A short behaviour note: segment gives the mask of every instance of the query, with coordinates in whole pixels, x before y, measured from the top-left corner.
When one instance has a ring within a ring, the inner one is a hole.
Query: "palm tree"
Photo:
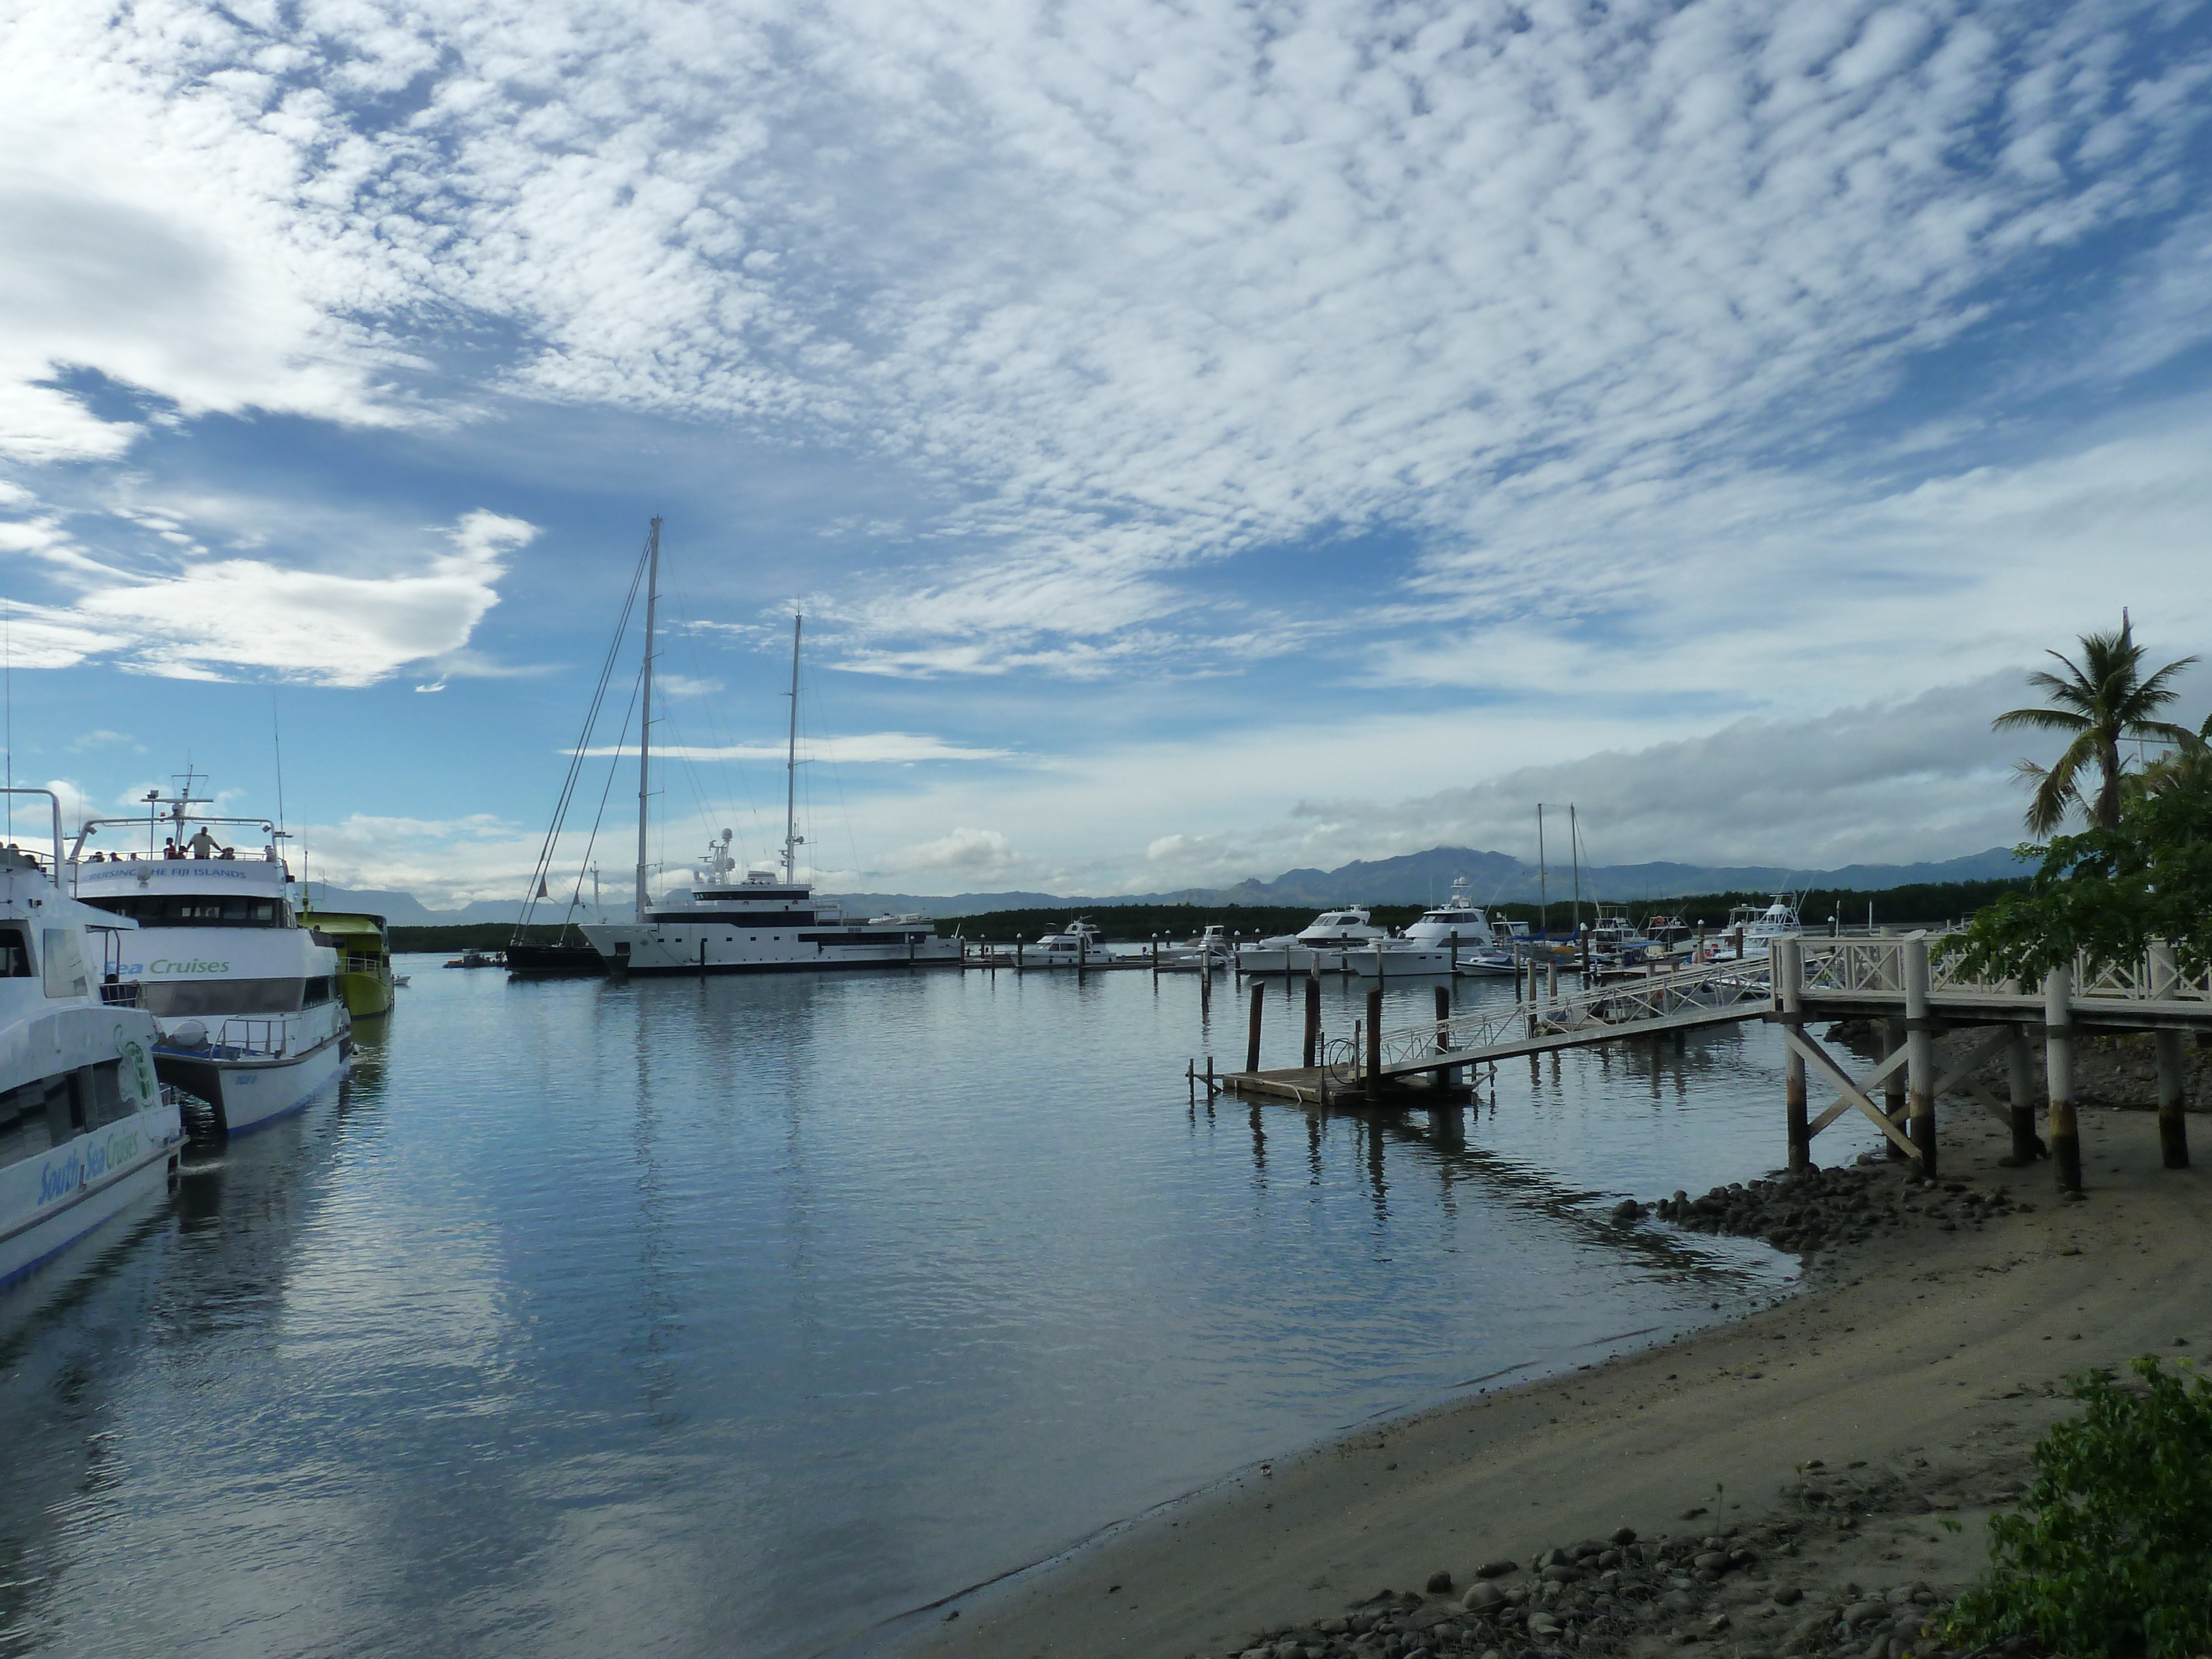
[[[2083,635],[2080,641],[2081,664],[2056,651],[2048,652],[2067,672],[2065,677],[2039,670],[2027,682],[2045,693],[2048,706],[2013,709],[1995,719],[1992,730],[2028,729],[2070,732],[2074,739],[2048,769],[2023,760],[2016,770],[2035,787],[2025,819],[2031,834],[2044,837],[2055,830],[2071,810],[2078,806],[2093,826],[2110,828],[2118,823],[2122,796],[2120,744],[2135,738],[2174,744],[2185,752],[2202,740],[2188,729],[2154,717],[2175,697],[2171,679],[2198,659],[2192,655],[2169,663],[2147,677],[2142,674],[2143,648],[2133,640],[2130,618],[2124,609],[2120,630]],[[2099,784],[2094,799],[2083,788],[2087,768],[2095,766]]]

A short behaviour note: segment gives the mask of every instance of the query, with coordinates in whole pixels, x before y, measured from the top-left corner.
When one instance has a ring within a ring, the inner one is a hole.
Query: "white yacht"
[[[1074,963],[1105,955],[1102,931],[1087,919],[1075,918],[1057,931],[1041,935],[1035,946],[1047,962],[1062,958]]]
[[[289,872],[276,848],[278,831],[269,820],[209,816],[193,810],[211,801],[189,794],[197,775],[189,773],[177,798],[149,794],[148,818],[88,819],[71,854],[70,874],[76,896],[87,905],[137,923],[122,975],[141,981],[143,1001],[160,1028],[153,1060],[159,1076],[207,1103],[219,1132],[243,1133],[300,1108],[340,1076],[351,1049],[352,1026],[339,981],[340,952],[332,940],[301,925],[289,896]],[[102,832],[146,833],[148,851],[83,852],[85,842]],[[248,826],[265,844],[245,853],[221,838]]]
[[[1496,944],[1496,936],[1487,915],[1471,902],[1469,879],[1462,875],[1453,881],[1450,897],[1445,905],[1425,911],[1419,919],[1404,930],[1404,938],[1430,945],[1463,945],[1471,949],[1489,947]]]
[[[1710,961],[1735,957],[1740,938],[1741,956],[1747,958],[1766,957],[1775,939],[1796,935],[1802,930],[1795,896],[1779,893],[1766,908],[1750,905],[1734,907],[1721,935],[1707,938],[1703,959]]]
[[[1249,974],[1346,973],[1364,975],[1449,974],[1451,948],[1411,938],[1395,938],[1372,922],[1370,910],[1362,907],[1340,907],[1323,911],[1299,933],[1264,939],[1237,954],[1239,969]]]
[[[921,916],[846,917],[836,901],[814,899],[810,885],[755,869],[733,881],[726,830],[682,894],[665,894],[634,921],[581,923],[585,938],[615,967],[634,974],[798,971],[960,962],[963,942],[938,935],[934,923]]]
[[[652,898],[647,853],[650,786],[653,674],[660,520],[653,519],[647,547],[647,581],[640,750],[638,845],[634,918],[622,921],[599,920],[580,925],[584,936],[613,969],[630,973],[796,972],[903,965],[957,965],[964,959],[963,941],[939,936],[933,922],[917,915],[848,919],[836,901],[815,899],[810,884],[796,878],[796,848],[805,842],[796,830],[796,737],[801,619],[794,617],[790,723],[787,761],[787,826],[780,870],[750,870],[735,881],[730,830],[711,842],[686,891]]]
[[[122,961],[131,951],[131,925],[74,901],[57,885],[52,872],[62,865],[58,800],[55,800],[53,860],[48,865],[12,845],[0,848],[0,1284],[15,1279],[142,1198],[161,1190],[175,1171],[183,1132],[177,1104],[158,1083],[153,1059],[156,1036],[154,1019],[137,1005],[137,987],[122,978]]]

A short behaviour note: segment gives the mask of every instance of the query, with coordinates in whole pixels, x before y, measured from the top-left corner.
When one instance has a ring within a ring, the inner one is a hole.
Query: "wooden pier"
[[[1961,1087],[2009,1127],[2016,1165],[2050,1155],[2062,1191],[2082,1190],[2073,1089],[2076,1034],[2154,1033],[2161,1146],[2167,1168],[2187,1168],[2183,1042],[2190,1032],[2212,1032],[2212,971],[2184,976],[2169,946],[2154,945],[2141,962],[2053,969],[2039,986],[1972,980],[1963,973],[1964,933],[1920,933],[1851,939],[1780,938],[1765,955],[1664,971],[1559,994],[1556,989],[1509,1005],[1453,1016],[1440,997],[1437,1020],[1380,1030],[1381,991],[1370,992],[1367,1017],[1349,1038],[1318,1041],[1316,999],[1309,997],[1305,1066],[1266,1072],[1257,1068],[1257,1000],[1246,1070],[1221,1076],[1218,1085],[1240,1094],[1325,1104],[1406,1107],[1440,1104],[1463,1071],[1505,1059],[1758,1019],[1780,1025],[1784,1045],[1784,1137],[1789,1168],[1808,1167],[1813,1139],[1849,1111],[1858,1110],[1930,1179],[1939,1170],[1936,1102]],[[1806,1030],[1809,1022],[1880,1021],[1884,1057],[1863,1073]],[[2045,1045],[2046,1139],[2037,1136],[2029,1042]],[[1976,1031],[1982,1039],[1938,1074],[1937,1037]],[[2008,1085],[2002,1101],[1975,1074],[2002,1057]],[[1809,1083],[1816,1077],[1835,1097],[1816,1116],[1810,1112]]]

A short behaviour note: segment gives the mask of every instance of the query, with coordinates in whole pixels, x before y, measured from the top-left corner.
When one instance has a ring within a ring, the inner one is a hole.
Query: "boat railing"
[[[143,987],[140,981],[108,980],[99,986],[100,1000],[104,1006],[136,1008],[143,1006]]]
[[[177,1043],[173,1037],[164,1038],[159,1046],[174,1054],[188,1055],[195,1059],[237,1060],[272,1060],[284,1056],[289,1046],[289,1022],[282,1018],[233,1017],[224,1018],[201,1044],[190,1048]]]
[[[388,967],[388,958],[381,956],[349,953],[342,958],[339,969],[343,972],[379,975]]]

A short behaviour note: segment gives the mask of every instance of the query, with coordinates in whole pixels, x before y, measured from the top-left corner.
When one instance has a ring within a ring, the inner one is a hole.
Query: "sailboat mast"
[[[1579,936],[1580,923],[1579,912],[1580,896],[1579,845],[1578,823],[1576,805],[1571,802],[1571,848],[1574,861],[1574,925],[1576,934]]]
[[[795,803],[796,732],[798,708],[800,647],[803,615],[794,615],[792,668],[790,723],[787,746],[787,834],[785,838],[783,862],[787,885],[795,881],[795,846],[800,842],[796,832]]]
[[[635,919],[640,924],[649,921],[647,828],[649,799],[649,758],[653,660],[656,621],[659,537],[662,520],[657,514],[650,521],[648,545],[648,596],[645,620],[638,804],[637,861],[635,875]]]
[[[1539,842],[1540,896],[1540,936],[1548,939],[1548,907],[1543,815],[1543,803],[1537,804],[1537,822]]]

